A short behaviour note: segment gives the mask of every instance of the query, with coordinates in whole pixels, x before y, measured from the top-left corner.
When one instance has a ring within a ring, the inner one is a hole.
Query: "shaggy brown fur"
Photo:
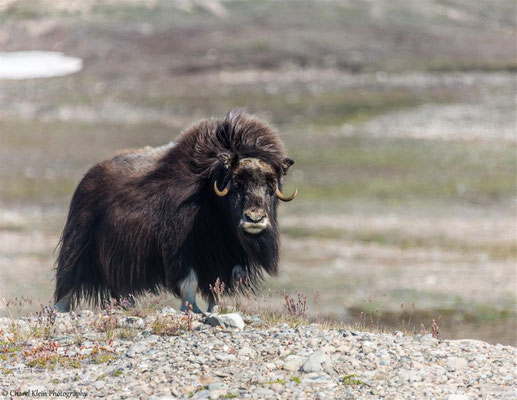
[[[288,159],[277,133],[267,124],[240,110],[233,110],[222,120],[212,119],[202,121],[186,129],[175,144],[124,152],[91,168],[79,184],[72,198],[66,225],[62,234],[56,270],[55,300],[65,312],[83,299],[98,304],[112,298],[119,298],[148,291],[156,292],[165,289],[179,296],[185,295],[182,285],[193,271],[197,280],[197,288],[206,299],[214,301],[209,287],[219,278],[230,293],[236,288],[231,272],[244,272],[252,289],[261,281],[263,271],[273,275],[277,274],[279,246],[276,209],[279,200],[274,196],[275,184],[281,188],[282,180],[292,162]],[[256,234],[251,234],[242,229],[242,220],[259,214],[269,220],[268,228]],[[238,168],[243,158],[258,159],[272,168]],[[212,189],[216,180],[219,188],[230,187],[229,195],[219,198]]]

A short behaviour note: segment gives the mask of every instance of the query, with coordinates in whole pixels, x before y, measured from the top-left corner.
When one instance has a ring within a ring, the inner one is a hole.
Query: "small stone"
[[[274,383],[271,385],[271,389],[275,392],[278,393],[282,393],[284,390],[284,386],[280,383]]]
[[[225,327],[230,328],[235,328],[241,330],[243,329],[245,325],[243,320],[239,313],[232,313],[230,314],[224,314],[219,316],[220,319]]]
[[[204,322],[211,326],[223,326],[226,328],[235,328],[241,330],[243,329],[245,325],[243,320],[241,316],[237,313],[232,313],[228,314],[210,314],[205,318]]]
[[[210,398],[210,391],[208,390],[201,390],[194,394],[193,398],[196,399],[206,399]]]
[[[82,348],[81,350],[80,348],[79,354],[82,355],[89,355],[93,352],[93,348]]]
[[[260,398],[264,398],[274,396],[275,392],[274,391],[270,389],[258,387],[253,393],[259,397]]]
[[[191,322],[191,326],[192,330],[198,330],[202,329],[205,325],[204,326],[202,322],[195,320]]]
[[[329,354],[331,353],[335,353],[336,351],[336,350],[335,346],[329,345],[325,345],[322,349],[325,353]]]
[[[350,346],[345,345],[341,345],[336,348],[336,351],[340,353],[344,353],[348,351],[350,348]]]
[[[207,389],[211,391],[215,390],[226,389],[227,385],[223,382],[214,382],[207,385]]]
[[[225,396],[229,393],[228,392],[226,389],[218,389],[210,392],[210,396],[208,397],[212,400],[215,400]]]
[[[183,394],[188,394],[194,391],[195,388],[193,386],[187,385],[183,387],[181,391],[182,391]]]
[[[160,314],[166,316],[170,315],[174,315],[176,314],[176,310],[172,307],[165,307],[160,310]]]
[[[218,353],[220,354],[216,354],[215,358],[218,360],[223,361],[233,361],[236,359],[235,355],[231,354],[230,354]]]
[[[375,344],[368,341],[364,342],[363,342],[361,346],[361,350],[364,354],[368,354],[372,352],[376,349],[377,346]]]
[[[276,369],[276,365],[273,363],[265,363],[264,365],[268,370],[272,370]]]
[[[133,344],[127,352],[126,355],[127,357],[134,358],[136,354],[142,353],[148,350],[148,346],[145,344],[140,342],[136,342],[138,343]]]
[[[141,384],[133,387],[132,390],[137,393],[142,393],[146,395],[148,395],[152,394],[152,390],[153,391],[149,386],[145,384]]]
[[[256,353],[251,347],[247,346],[242,348],[238,351],[238,355],[241,357],[245,357],[254,358],[256,357]]]
[[[323,375],[321,375],[317,373],[307,373],[302,379],[302,383],[306,383],[310,384],[317,383],[329,383],[329,378]]]
[[[206,386],[212,384],[214,381],[213,377],[209,375],[203,375],[199,377],[199,381],[201,385]]]
[[[88,310],[83,310],[79,312],[78,315],[81,318],[90,318],[94,316],[94,313],[92,311]]]
[[[285,362],[283,366],[283,369],[287,371],[292,372],[298,371],[304,362],[304,361],[303,357],[295,355],[290,355],[285,358]]]
[[[118,322],[121,327],[127,327],[132,328],[141,329],[145,328],[145,323],[144,319],[138,317],[132,316],[128,316],[130,317],[120,318]]]
[[[315,372],[320,372],[326,367],[331,367],[332,363],[330,357],[322,351],[317,351],[307,358],[303,364],[300,369],[301,371],[306,373]]]
[[[422,376],[410,371],[411,372],[405,372],[401,374],[401,378],[405,381],[411,383],[419,382],[423,381],[423,377]]]
[[[250,316],[244,316],[243,319],[246,324],[254,326],[259,326],[263,325],[264,322],[263,321],[258,315],[254,315]]]
[[[450,372],[454,371],[462,370],[468,367],[468,363],[466,359],[462,358],[455,357],[448,359],[446,363],[447,368]]]

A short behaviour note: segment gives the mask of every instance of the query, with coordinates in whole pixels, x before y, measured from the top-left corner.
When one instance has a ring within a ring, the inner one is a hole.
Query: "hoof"
[[[59,301],[53,307],[57,312],[62,313],[70,312],[71,311],[71,307],[70,304],[65,302]]]
[[[197,304],[192,305],[190,304],[187,306],[184,304],[183,303],[180,309],[181,312],[185,312],[188,310],[189,310],[197,314],[201,314],[205,315],[205,312],[202,311],[197,305]]]

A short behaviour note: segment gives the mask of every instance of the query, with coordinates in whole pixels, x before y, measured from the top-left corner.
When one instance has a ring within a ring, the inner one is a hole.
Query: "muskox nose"
[[[247,211],[243,214],[245,214],[245,218],[247,222],[256,223],[258,223],[262,221],[265,217],[265,213],[262,211],[257,210],[253,210],[251,211]]]

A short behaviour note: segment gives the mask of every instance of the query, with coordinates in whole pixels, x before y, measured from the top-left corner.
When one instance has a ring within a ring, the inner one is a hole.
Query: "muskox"
[[[261,281],[265,272],[271,275],[278,274],[279,240],[277,217],[278,200],[290,201],[297,195],[285,196],[281,192],[283,179],[293,162],[287,156],[279,136],[268,124],[241,110],[231,110],[225,118],[204,120],[186,129],[175,142],[159,147],[125,151],[92,167],[80,182],[72,198],[66,224],[62,233],[56,267],[55,305],[58,311],[68,311],[82,300],[101,305],[111,299],[120,299],[148,292],[170,291],[182,299],[182,310],[188,305],[196,312],[201,312],[195,301],[198,292],[207,300],[210,312],[218,299],[211,289],[218,278],[228,294],[243,290],[254,290]],[[245,278],[246,284],[236,284],[237,278]]]

